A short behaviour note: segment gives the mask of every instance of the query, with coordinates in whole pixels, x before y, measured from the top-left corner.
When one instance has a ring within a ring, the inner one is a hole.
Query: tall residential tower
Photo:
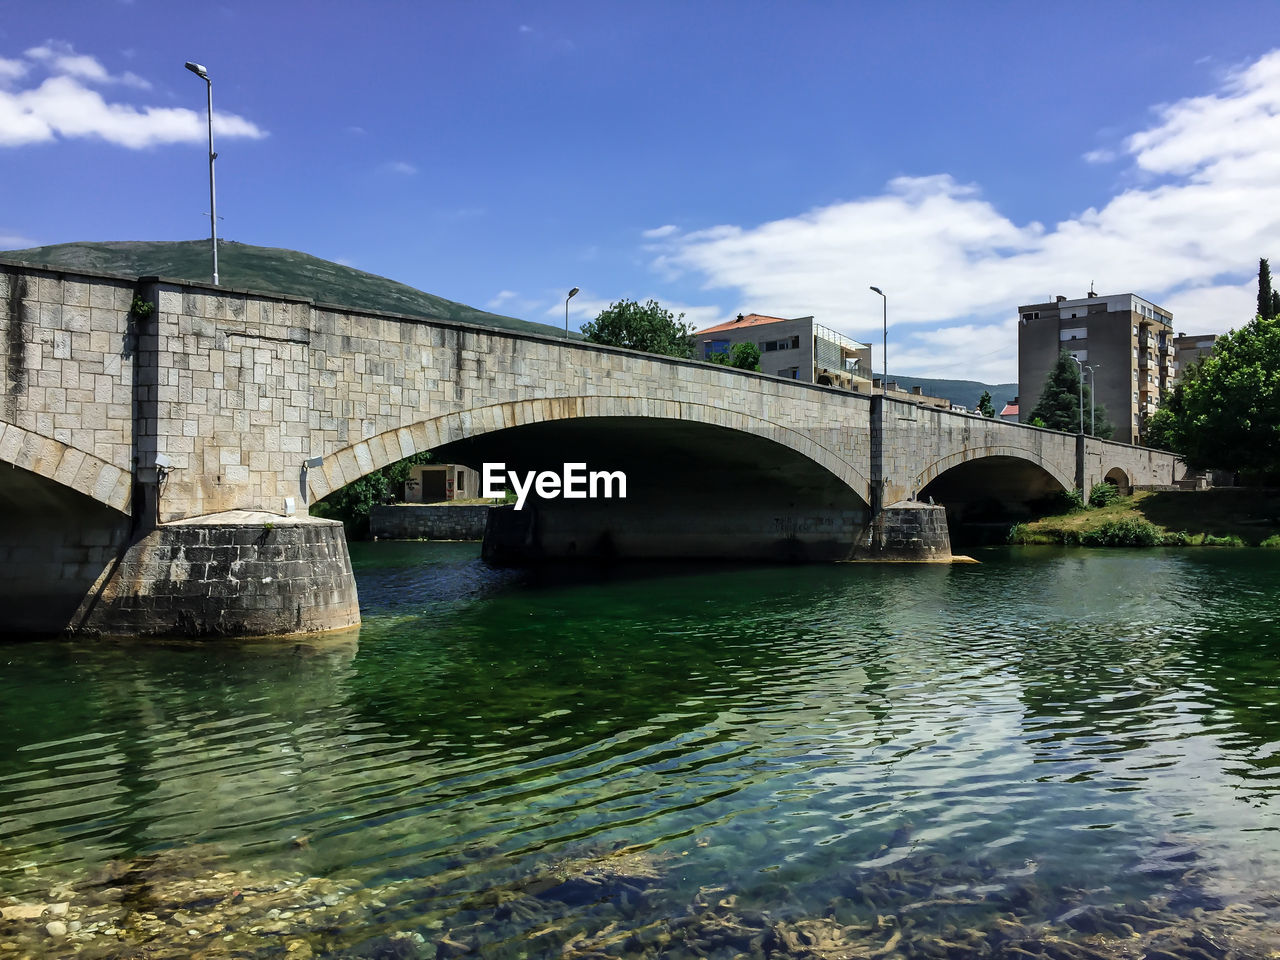
[[[1100,295],[1090,292],[1086,297],[1072,300],[1060,295],[1052,301],[1019,306],[1019,421],[1029,422],[1048,376],[1062,350],[1093,368],[1094,395],[1115,428],[1114,440],[1139,444],[1147,417],[1154,412],[1164,391],[1171,386],[1174,373],[1174,356],[1172,316],[1168,311],[1134,294]],[[1089,412],[1086,407],[1084,429],[1089,431]]]

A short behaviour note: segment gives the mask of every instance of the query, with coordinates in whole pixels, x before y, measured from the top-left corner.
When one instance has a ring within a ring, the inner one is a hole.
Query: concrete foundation
[[[78,609],[69,632],[103,636],[247,636],[309,633],[350,627],[359,624],[358,598],[342,524],[310,517],[287,518],[235,510],[228,513],[160,525],[130,547],[102,576]]]
[[[892,561],[949,561],[952,557],[946,514],[944,506],[907,501],[886,506],[870,525],[854,551],[853,559]]]
[[[490,507],[485,505],[470,505],[448,506],[406,504],[375,506],[370,512],[370,535],[376,539],[415,539],[479,541],[483,539]]]

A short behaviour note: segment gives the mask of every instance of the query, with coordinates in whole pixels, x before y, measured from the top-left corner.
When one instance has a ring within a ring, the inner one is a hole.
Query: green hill
[[[219,240],[219,278],[222,286],[310,298],[317,301],[360,309],[455,321],[563,337],[563,329],[487,312],[422,291],[399,282],[296,251]],[[0,253],[0,258],[70,270],[81,269],[132,276],[153,276],[207,283],[211,274],[209,240],[191,241],[122,241],[65,243]]]
[[[1014,383],[988,384],[976,381],[910,377],[906,376],[890,376],[890,380],[905,388],[920,386],[924,394],[946,399],[955,404],[962,405],[972,411],[976,411],[980,397],[985,390],[990,392],[997,416],[1005,403],[1013,400],[1018,394],[1018,384]]]

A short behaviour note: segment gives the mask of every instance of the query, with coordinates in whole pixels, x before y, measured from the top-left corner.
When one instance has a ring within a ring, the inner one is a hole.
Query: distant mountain
[[[989,391],[997,416],[1004,405],[1018,395],[1018,384],[1014,383],[988,384],[976,381],[910,377],[906,376],[890,376],[890,381],[896,381],[901,387],[908,388],[920,386],[924,394],[947,399],[954,404],[962,405],[971,410],[976,410],[983,391]]]
[[[316,301],[377,312],[389,312],[564,337],[562,328],[493,314],[419,290],[399,282],[296,251],[219,240],[219,282],[227,287],[311,298]],[[210,277],[210,252],[208,239],[195,241],[121,241],[65,243],[0,253],[1,258],[71,270],[82,269],[131,276],[157,276],[205,283]]]

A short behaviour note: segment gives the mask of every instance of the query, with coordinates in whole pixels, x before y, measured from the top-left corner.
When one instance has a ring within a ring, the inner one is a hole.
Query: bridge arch
[[[926,467],[917,475],[914,488],[917,493],[948,471],[967,463],[994,458],[1007,458],[1029,462],[1041,469],[1067,490],[1075,488],[1074,476],[1068,476],[1058,465],[1035,450],[1016,446],[985,446],[965,449],[938,459]]]
[[[866,476],[844,458],[799,431],[737,411],[705,404],[640,397],[577,396],[514,401],[448,414],[389,431],[325,455],[321,467],[307,475],[308,502],[314,502],[361,477],[420,452],[506,429],[541,423],[598,418],[620,418],[679,421],[729,429],[770,440],[792,450],[829,472],[866,503],[870,503],[870,483]]]
[[[1117,466],[1112,468],[1105,473],[1103,480],[1111,483],[1115,485],[1121,496],[1128,496],[1132,491],[1132,480],[1125,470]]]
[[[130,473],[87,452],[60,441],[9,423],[0,423],[0,462],[26,471],[87,496],[102,505],[127,515],[130,511],[132,487],[132,478]]]

